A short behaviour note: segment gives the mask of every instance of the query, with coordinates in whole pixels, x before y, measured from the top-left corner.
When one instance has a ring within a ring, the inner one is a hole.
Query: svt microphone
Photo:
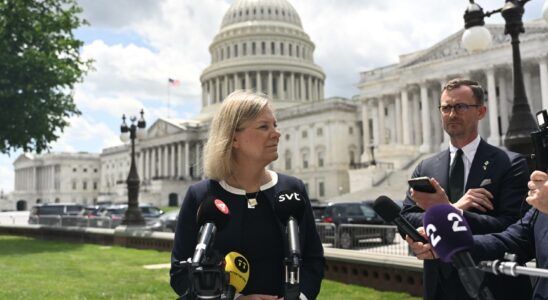
[[[236,252],[229,252],[225,257],[225,270],[229,275],[229,284],[226,299],[233,300],[236,293],[240,293],[245,287],[248,281],[250,272],[250,267],[249,263],[246,258],[242,255]]]
[[[471,297],[481,299],[495,299],[487,287],[483,286],[483,273],[477,269],[474,261],[468,251],[473,245],[473,238],[469,226],[459,210],[448,204],[440,204],[432,207],[425,212],[423,219],[423,225],[433,248],[443,262],[451,262],[457,268],[460,279],[466,291]]]
[[[401,208],[393,201],[389,197],[382,195],[375,200],[373,204],[373,209],[387,222],[392,222],[397,225],[399,231],[409,236],[413,240],[417,242],[428,243],[428,242],[424,237],[420,235],[413,225],[410,224],[401,214]]]
[[[280,192],[274,202],[274,209],[276,214],[282,223],[287,226],[286,229],[287,233],[289,257],[286,257],[284,262],[285,266],[285,288],[284,299],[289,300],[298,299],[300,294],[299,283],[300,282],[299,273],[301,262],[300,256],[301,254],[300,248],[298,223],[303,217],[305,207],[304,200],[300,194],[296,192]]]
[[[221,230],[227,224],[229,217],[229,210],[226,204],[222,200],[210,198],[203,201],[197,211],[197,224],[201,226],[198,240],[192,260],[192,263],[200,264],[205,254],[207,249],[213,241],[217,229]]]

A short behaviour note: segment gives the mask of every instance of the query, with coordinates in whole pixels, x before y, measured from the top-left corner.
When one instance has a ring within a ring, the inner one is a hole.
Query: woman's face
[[[271,109],[268,105],[261,112],[257,118],[252,121],[243,129],[235,133],[233,145],[233,152],[235,160],[239,163],[248,162],[255,162],[266,165],[278,158],[278,147],[279,139],[281,134],[277,128],[277,122]]]

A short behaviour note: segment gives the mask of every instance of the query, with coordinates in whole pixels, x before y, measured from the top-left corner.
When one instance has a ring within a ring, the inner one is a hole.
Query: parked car
[[[340,225],[351,224],[389,225],[372,209],[373,201],[363,201],[361,202],[350,202],[332,203],[328,204],[323,213],[322,218],[322,223],[335,223],[337,232],[328,236],[334,237],[338,234],[338,241],[336,246],[347,249],[351,248],[361,240],[379,238],[383,244],[388,244],[393,243],[396,233],[396,228],[365,228],[349,226],[342,226]]]
[[[70,203],[45,203],[43,204],[38,204],[32,207],[29,217],[28,224],[38,224],[54,226],[77,226],[78,214],[83,210],[84,206],[80,204]]]
[[[163,229],[163,225],[159,217],[165,213],[162,210],[154,206],[147,204],[140,204],[139,208],[143,217],[144,217],[146,222],[145,226],[149,229],[155,231],[160,231]],[[113,205],[106,207],[101,215],[103,217],[108,217],[110,222],[110,227],[114,228],[121,225],[123,219],[128,206],[127,204],[119,204],[117,205]]]
[[[172,211],[165,213],[161,216],[160,217],[161,222],[162,220],[164,230],[163,231],[171,232],[175,232],[175,230],[177,223],[179,212],[179,210],[174,210],[176,211]]]

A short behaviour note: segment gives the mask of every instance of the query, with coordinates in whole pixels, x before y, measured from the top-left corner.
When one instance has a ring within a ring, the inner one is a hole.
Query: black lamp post
[[[120,139],[125,143],[131,140],[131,161],[130,170],[127,178],[128,200],[128,207],[122,221],[122,225],[135,226],[141,226],[145,225],[145,221],[140,211],[138,201],[138,197],[140,182],[135,162],[135,139],[143,137],[145,131],[146,123],[144,119],[144,113],[142,109],[140,113],[141,117],[135,125],[137,118],[133,116],[129,118],[131,124],[129,127],[126,123],[126,118],[124,114],[122,118],[121,133]]]
[[[524,154],[530,154],[533,150],[532,141],[530,135],[533,131],[537,130],[537,126],[528,103],[524,85],[519,44],[519,34],[524,32],[524,28],[522,18],[524,11],[524,4],[530,0],[506,0],[505,5],[503,7],[493,11],[484,13],[482,8],[471,0],[470,4],[466,10],[464,15],[466,32],[463,35],[462,41],[465,48],[471,51],[483,50],[490,45],[490,34],[484,27],[484,18],[500,12],[505,20],[505,33],[510,35],[511,39],[513,58],[514,99],[513,101],[512,114],[504,142],[505,146],[512,151]]]

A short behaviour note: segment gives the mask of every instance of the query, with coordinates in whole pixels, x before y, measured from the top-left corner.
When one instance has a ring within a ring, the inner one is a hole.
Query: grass
[[[0,299],[173,299],[177,297],[169,285],[168,269],[147,270],[142,265],[169,263],[170,253],[151,250],[141,250],[117,247],[38,240],[24,237],[0,235]],[[319,299],[327,300],[336,299],[414,299],[403,293],[379,292],[371,289],[324,280]]]

